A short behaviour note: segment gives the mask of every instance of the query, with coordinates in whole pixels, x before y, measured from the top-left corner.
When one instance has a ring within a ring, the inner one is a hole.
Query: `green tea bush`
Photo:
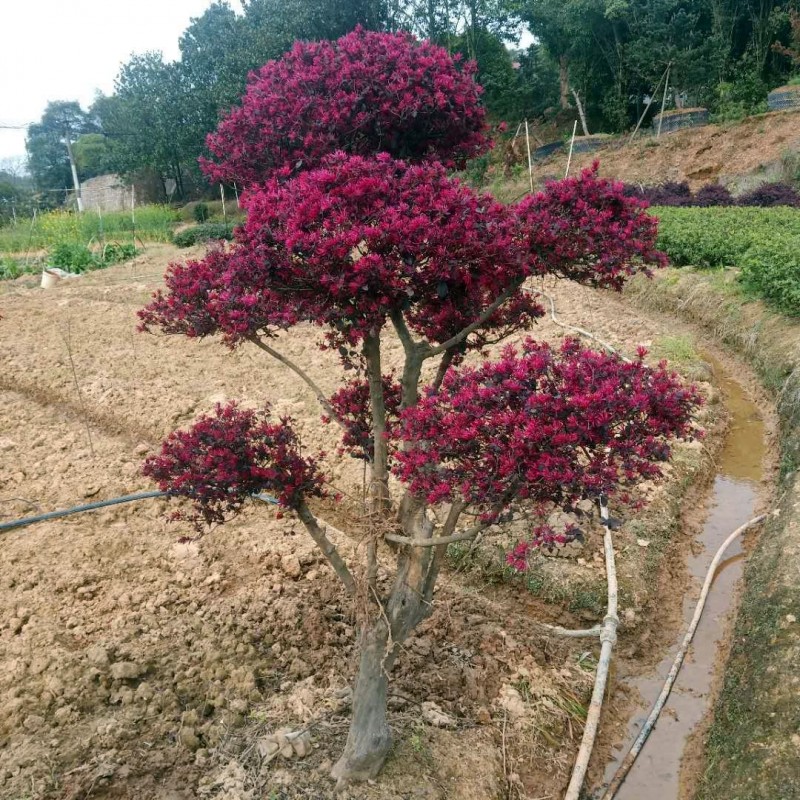
[[[181,248],[190,247],[203,242],[213,240],[231,240],[233,236],[234,225],[222,223],[205,223],[179,232],[173,235],[173,242],[176,246]]]
[[[702,208],[658,207],[652,211],[660,219],[658,245],[676,266],[694,266],[708,268],[737,265],[750,245],[755,219],[761,209],[743,209],[722,207]]]
[[[769,304],[781,312],[791,316],[800,316],[800,236],[787,235],[762,243],[754,243],[746,254],[742,264],[741,281],[748,290],[761,297]]]
[[[658,245],[676,266],[694,266],[703,268],[740,267],[742,285],[783,313],[800,317],[800,210],[789,208],[725,207],[703,208],[662,208],[652,209],[660,221]]]

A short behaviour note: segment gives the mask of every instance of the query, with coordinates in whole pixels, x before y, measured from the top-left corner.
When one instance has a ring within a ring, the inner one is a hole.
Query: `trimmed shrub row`
[[[193,246],[199,243],[215,240],[233,240],[234,225],[222,223],[205,223],[181,231],[173,235],[173,243],[178,247],[184,248]]]
[[[735,199],[728,189],[720,184],[708,184],[693,194],[687,182],[667,182],[659,185],[643,187],[629,184],[625,187],[625,194],[645,199],[651,206],[670,207],[688,207],[743,206],[770,207],[786,206],[795,208],[800,206],[800,194],[789,184],[778,182],[763,184]]]
[[[745,287],[785,314],[800,317],[800,212],[790,208],[676,208],[665,207],[652,210],[660,219],[658,246],[665,251],[676,266],[693,266],[705,268],[735,266],[741,268],[741,281]]]

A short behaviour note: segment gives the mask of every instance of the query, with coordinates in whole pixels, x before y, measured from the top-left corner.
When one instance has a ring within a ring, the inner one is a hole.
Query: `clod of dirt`
[[[86,654],[88,661],[96,667],[103,667],[109,664],[110,660],[108,652],[105,648],[100,645],[93,645],[87,649]]]
[[[281,568],[286,575],[294,580],[299,579],[302,573],[301,565],[296,555],[284,555],[281,560]]]
[[[112,678],[119,681],[126,680],[134,680],[142,676],[146,671],[146,667],[129,661],[117,662],[111,666],[111,672]]]
[[[498,700],[498,705],[505,711],[512,722],[523,719],[526,715],[527,711],[522,697],[517,689],[505,683],[501,688]]]
[[[435,727],[442,728],[452,728],[456,726],[456,721],[453,717],[446,713],[435,703],[430,701],[422,702],[422,717],[425,722]]]

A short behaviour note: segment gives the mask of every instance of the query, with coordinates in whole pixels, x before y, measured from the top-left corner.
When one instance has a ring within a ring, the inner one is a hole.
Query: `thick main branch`
[[[373,503],[372,512],[381,512],[389,506],[388,474],[388,443],[386,437],[387,416],[385,403],[381,365],[380,334],[370,334],[364,338],[362,350],[367,366],[370,408],[372,417],[372,437],[373,455],[371,467],[372,475],[370,490]]]

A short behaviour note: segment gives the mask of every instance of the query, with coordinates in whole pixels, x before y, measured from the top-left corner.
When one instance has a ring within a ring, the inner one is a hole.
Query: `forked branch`
[[[515,281],[488,306],[475,321],[471,323],[454,336],[437,346],[426,349],[424,356],[426,359],[440,354],[456,346],[465,340],[469,335],[480,327],[519,289],[524,280],[522,278]]]

